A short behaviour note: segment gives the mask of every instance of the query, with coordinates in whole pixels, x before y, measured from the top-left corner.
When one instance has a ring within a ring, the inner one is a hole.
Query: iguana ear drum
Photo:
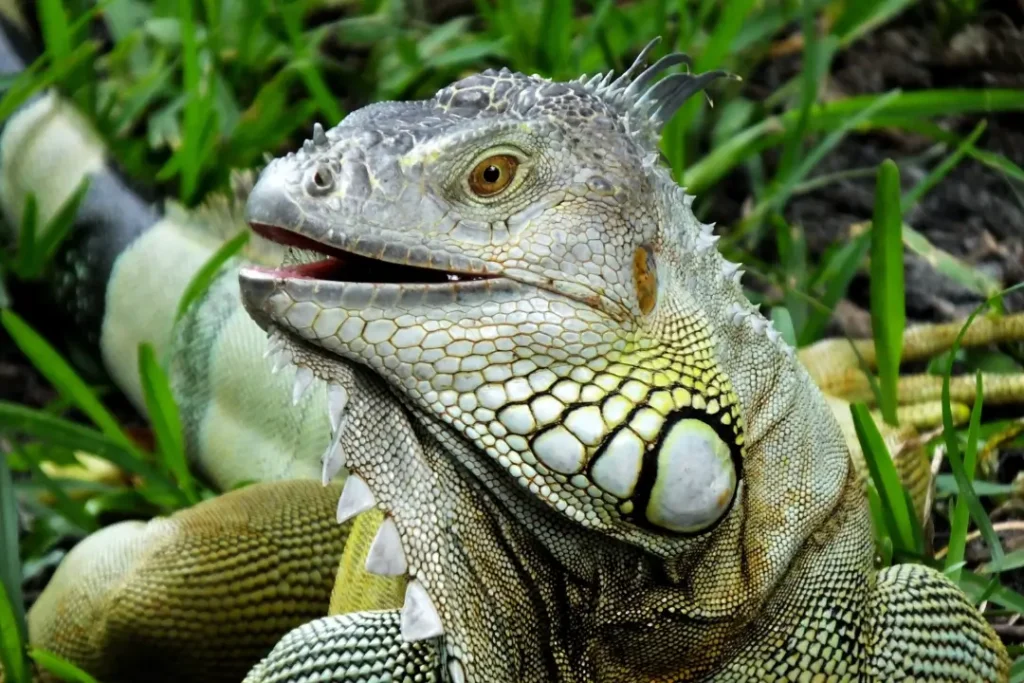
[[[633,265],[634,284],[637,292],[638,302],[641,312],[645,315],[649,314],[654,307],[657,300],[657,278],[655,258],[650,245],[642,245],[634,252]]]

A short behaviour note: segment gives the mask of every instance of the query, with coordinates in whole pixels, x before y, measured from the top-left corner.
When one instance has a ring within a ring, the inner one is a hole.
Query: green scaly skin
[[[913,564],[876,571],[865,494],[830,408],[793,352],[743,296],[735,267],[719,256],[711,228],[694,219],[688,198],[657,159],[658,131],[688,96],[721,73],[653,77],[681,57],[671,56],[642,72],[643,54],[626,74],[562,84],[501,70],[472,76],[443,89],[430,101],[370,105],[265,169],[248,199],[247,217],[261,235],[294,246],[282,269],[242,269],[242,302],[271,336],[271,346],[298,367],[299,391],[319,377],[336,394],[349,361],[373,369],[414,417],[421,449],[389,460],[377,456],[386,434],[363,435],[359,448],[329,454],[350,471],[339,509],[353,515],[372,503],[386,514],[368,569],[410,578],[401,616],[380,624],[376,637],[398,650],[435,638],[450,681],[640,681],[871,680],[1000,681],[1008,676],[1008,657],[998,638],[956,586],[938,572]],[[247,681],[371,680],[333,673],[324,658],[364,652],[350,637],[335,637],[328,624],[349,617],[330,617],[318,632],[290,637],[252,672]],[[350,406],[362,399],[346,387]]]

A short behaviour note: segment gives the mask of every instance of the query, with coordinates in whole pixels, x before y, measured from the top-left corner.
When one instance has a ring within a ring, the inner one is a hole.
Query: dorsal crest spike
[[[687,73],[693,62],[685,53],[672,52],[663,56],[650,66],[646,66],[648,58],[661,39],[656,38],[645,45],[631,65],[612,81],[613,72],[601,73],[581,81],[588,90],[600,97],[623,117],[628,132],[639,132],[653,140],[658,136],[661,130],[690,96],[701,91],[713,81],[723,77],[738,78],[722,70],[717,70],[699,74]],[[660,76],[677,65],[686,65],[687,72],[669,74],[658,80]]]

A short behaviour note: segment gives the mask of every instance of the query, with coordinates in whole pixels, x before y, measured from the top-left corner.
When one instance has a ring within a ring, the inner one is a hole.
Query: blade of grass
[[[699,73],[720,66],[730,52],[731,46],[744,25],[755,4],[755,0],[735,0],[731,2],[719,3],[719,14],[706,44],[701,52],[694,60],[694,73]],[[692,128],[694,119],[703,103],[703,98],[696,97],[686,102],[665,128],[662,148],[677,181],[681,181],[687,164],[685,144],[685,136]]]
[[[893,161],[886,159],[879,168],[871,236],[871,258],[870,301],[871,317],[876,353],[876,363],[880,389],[879,410],[888,424],[898,426],[897,410],[898,402],[897,390],[905,324],[905,304],[901,208],[900,210],[900,179],[898,167]]]
[[[104,407],[95,394],[53,347],[10,309],[0,310],[0,321],[14,342],[61,395],[88,416],[107,437],[117,442],[141,459],[141,454],[121,428],[111,413]]]
[[[824,283],[825,290],[819,301],[826,308],[809,307],[807,319],[798,336],[799,347],[803,347],[816,341],[821,337],[835,308],[846,292],[870,248],[870,232],[864,232],[840,248],[825,266],[817,280]]]
[[[248,242],[251,234],[247,229],[237,235],[220,246],[217,250],[192,277],[183,293],[178,305],[175,316],[175,322],[181,319],[191,305],[200,298],[226,263],[240,252]]]
[[[783,179],[789,175],[798,157],[798,153],[803,142],[811,109],[818,99],[819,85],[827,75],[835,50],[837,41],[834,35],[818,40],[816,15],[809,3],[805,3],[801,21],[804,44],[804,52],[799,113],[794,125],[790,127],[783,144],[783,148],[776,178]]]
[[[47,650],[33,647],[29,648],[28,655],[42,668],[54,675],[61,680],[76,683],[98,683],[97,679],[65,659]]]
[[[1023,282],[1003,290],[977,307],[965,321],[948,353],[948,359],[943,377],[942,396],[941,400],[942,410],[943,436],[947,451],[946,455],[956,480],[959,493],[965,500],[976,525],[989,548],[993,565],[1001,562],[1005,552],[988,516],[972,486],[961,459],[953,417],[950,396],[950,384],[953,371],[953,365],[965,334],[979,313],[1007,294],[1024,288]]]
[[[752,229],[757,227],[769,212],[781,209],[785,204],[794,190],[828,153],[837,146],[848,132],[877,113],[886,109],[900,97],[900,91],[894,90],[871,101],[869,105],[844,120],[836,129],[831,131],[820,143],[813,148],[793,170],[785,180],[778,184],[776,189],[755,206],[748,216],[743,219],[728,238],[729,245],[735,243]]]
[[[979,567],[979,573],[986,574],[1000,573],[1015,570],[1024,567],[1024,549],[1017,549],[1005,555],[1002,561],[999,565],[988,563]]]
[[[973,146],[975,142],[985,130],[987,123],[983,119],[973,130],[967,138],[963,139],[952,153],[923,178],[902,197],[901,204],[901,213],[905,215],[921,198],[944,178],[954,168]]]
[[[983,297],[991,297],[1001,289],[1001,283],[991,276],[932,244],[923,234],[904,223],[902,227],[904,246],[912,251],[929,263],[936,271],[950,278],[957,283]]]
[[[195,503],[199,501],[195,483],[187,464],[182,426],[177,405],[172,394],[167,376],[158,362],[152,345],[144,343],[139,345],[138,361],[140,378],[151,425],[155,434],[159,453],[165,466],[173,475],[191,503]]]
[[[24,647],[23,627],[19,627],[18,612],[11,600],[11,593],[0,583],[0,662],[3,666],[3,673],[8,683],[31,683],[30,668],[27,661],[27,654]]]
[[[950,533],[946,561],[946,573],[952,580],[959,582],[962,569],[953,569],[953,566],[964,561],[970,512],[965,496],[958,495],[950,523]],[[976,374],[976,390],[975,401],[972,407],[967,436],[967,442],[963,465],[966,476],[973,489],[973,482],[976,464],[977,445],[982,403],[984,398],[982,374],[979,370]]]
[[[64,60],[71,52],[72,36],[67,16],[62,0],[40,0],[38,4],[38,16],[47,52],[56,60]]]
[[[86,533],[90,533],[97,530],[99,526],[95,520],[88,514],[84,506],[71,498],[60,484],[52,479],[42,470],[34,457],[23,449],[19,454],[28,467],[34,479],[40,484],[55,498],[51,507],[68,521]]]
[[[197,190],[202,162],[201,153],[204,146],[204,133],[208,129],[209,97],[203,90],[202,76],[199,61],[199,51],[193,14],[192,0],[179,0],[178,7],[182,60],[183,88],[186,94],[182,145],[180,151],[180,193],[182,201],[187,205],[191,204]]]
[[[850,406],[856,434],[863,450],[865,460],[872,480],[878,493],[884,519],[898,550],[913,554],[922,554],[924,549],[923,534],[912,506],[908,504],[908,497],[900,481],[899,476],[887,447],[866,406],[862,403],[857,403]]]
[[[176,505],[187,505],[188,501],[174,483],[149,463],[139,458],[136,450],[96,430],[16,404],[0,401],[0,432],[12,432],[32,436],[48,443],[74,450],[83,451],[107,460],[123,470],[132,473],[145,480],[147,486],[140,491],[150,502],[165,508]]]
[[[922,129],[922,120],[940,116],[987,112],[1024,111],[1024,89],[946,89],[901,92],[888,102],[884,112],[867,117],[853,126],[858,130],[870,130],[888,127],[916,130]],[[727,173],[752,155],[782,142],[787,128],[799,114],[795,109],[784,114],[766,118],[717,145],[711,152],[686,168],[684,184],[691,194],[700,194],[716,183]],[[818,105],[813,108],[807,123],[807,132],[834,130],[844,125],[849,119],[883,97],[888,97],[891,93],[883,95],[867,95],[851,97]],[[930,125],[923,132],[935,131]]]
[[[23,645],[27,631],[24,618],[25,610],[21,587],[22,582],[19,547],[18,514],[14,486],[5,454],[0,454],[0,530],[3,554],[0,558],[0,660],[10,683],[31,683]]]
[[[892,565],[893,549],[893,543],[889,523],[878,492],[873,483],[869,483],[867,488],[869,505],[881,566],[885,567]]]
[[[77,46],[67,58],[51,63],[45,58],[40,58],[18,76],[0,99],[0,121],[5,121],[19,108],[35,94],[59,82],[86,61],[95,57],[98,43],[87,41]]]
[[[36,265],[40,270],[50,263],[60,246],[70,233],[79,208],[87,193],[90,185],[90,177],[85,175],[78,186],[48,223],[45,229],[40,236],[38,252],[39,260]],[[38,275],[39,271],[34,274]]]

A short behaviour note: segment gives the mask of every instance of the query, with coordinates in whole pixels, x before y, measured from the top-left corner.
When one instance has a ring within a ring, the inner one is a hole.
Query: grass
[[[767,288],[748,289],[749,297],[763,304],[784,337],[802,348],[822,338],[836,308],[860,275],[870,278],[870,309],[878,354],[878,375],[871,377],[884,424],[894,425],[905,303],[902,261],[906,250],[924,256],[942,272],[986,299],[985,315],[1000,311],[1000,283],[932,244],[906,217],[966,158],[981,163],[1020,188],[1024,171],[999,153],[976,146],[987,127],[984,118],[963,138],[938,124],[948,118],[1024,111],[1024,89],[959,87],[830,97],[826,85],[830,69],[856,41],[919,3],[910,0],[714,2],[707,0],[588,0],[477,0],[467,16],[431,17],[421,11],[430,4],[394,0],[253,2],[249,0],[46,0],[37,5],[46,53],[22,75],[4,80],[0,119],[6,118],[30,96],[54,84],[88,116],[126,174],[191,207],[228,188],[232,170],[252,168],[302,142],[316,120],[330,126],[366,102],[424,97],[469,71],[496,65],[562,79],[628,65],[639,47],[657,34],[664,37],[651,59],[680,48],[694,57],[696,69],[725,68],[748,79],[772,61],[771,47],[797,32],[803,70],[766,99],[753,99],[740,83],[713,87],[714,109],[694,97],[665,130],[662,149],[675,177],[701,198],[735,173],[750,180],[749,210],[723,229],[722,249]],[[55,547],[103,525],[113,513],[141,518],[172,512],[213,494],[187,469],[180,421],[161,359],[144,346],[139,357],[154,444],[140,444],[118,422],[101,388],[91,383],[53,346],[8,308],[0,316],[8,336],[57,392],[58,400],[39,409],[0,401],[0,444],[10,452],[0,466],[0,572],[0,656],[12,682],[34,663],[59,671],[66,663],[24,647],[23,582],[53,563]],[[951,533],[944,557],[931,553],[867,405],[850,407],[871,473],[869,492],[881,563],[919,561],[945,570],[973,599],[1024,614],[1024,598],[1004,584],[1003,577],[1024,566],[1024,553],[1004,551],[987,510],[1012,495],[1012,487],[984,479],[982,453],[1008,426],[985,421],[979,399],[966,426],[953,425],[947,382],[954,366],[972,371],[994,361],[1019,372],[1020,363],[997,352],[966,355],[957,346],[940,361],[947,387],[942,433],[923,444],[929,454],[942,447],[948,470],[939,477],[935,515],[946,515]],[[877,177],[875,210],[848,242],[813,255],[803,226],[787,221],[786,209],[794,199],[830,183],[872,175]],[[931,171],[905,192],[901,186],[901,159],[830,175],[815,174],[821,162],[852,134],[895,130],[933,141]],[[26,203],[18,249],[0,252],[0,273],[9,281],[39,281],[67,231],[85,186],[43,226],[34,200]],[[99,456],[133,476],[128,485],[56,479],[44,463],[74,464],[77,452]],[[191,283],[179,307],[179,317],[224,263],[244,247],[245,236],[227,243]],[[975,2],[938,2],[942,30],[949,33],[978,15]],[[980,530],[992,559],[977,568],[964,564],[970,527]],[[19,538],[15,502],[31,509],[35,527]],[[1023,658],[1015,664],[1013,681],[1024,681]],[[67,680],[88,680],[83,673],[63,668]]]

